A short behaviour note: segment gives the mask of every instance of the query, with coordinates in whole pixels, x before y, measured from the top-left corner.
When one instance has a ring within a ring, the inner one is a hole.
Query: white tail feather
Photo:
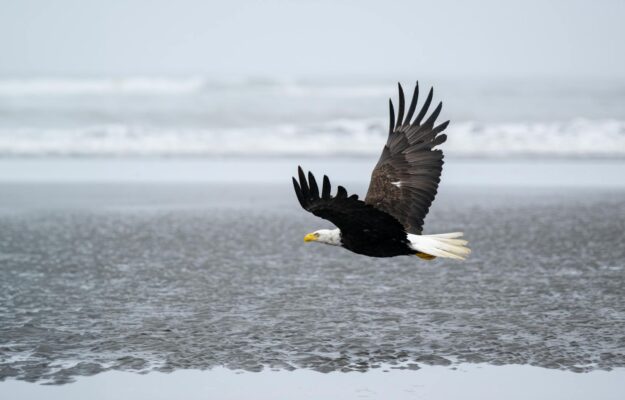
[[[450,233],[436,234],[424,235],[421,236],[425,236],[442,238],[446,238],[450,239],[459,238],[463,236],[463,232],[454,232]]]
[[[469,248],[465,246],[469,243],[466,240],[460,239],[463,235],[462,231],[461,232],[448,233],[431,235],[422,235],[408,234],[408,239],[411,243],[411,247],[416,251],[438,257],[455,259],[459,260],[463,260],[472,252]]]

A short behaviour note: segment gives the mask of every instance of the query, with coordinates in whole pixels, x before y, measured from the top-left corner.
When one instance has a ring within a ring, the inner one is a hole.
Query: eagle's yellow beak
[[[317,235],[313,233],[308,233],[310,234],[305,235],[304,240],[304,242],[309,242],[318,240],[317,239]]]

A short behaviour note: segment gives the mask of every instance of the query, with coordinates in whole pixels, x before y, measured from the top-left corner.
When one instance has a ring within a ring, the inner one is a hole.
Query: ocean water
[[[386,135],[388,113],[387,98],[397,96],[396,83],[389,80],[346,80],[332,79],[279,81],[268,79],[214,81],[204,78],[135,78],[63,79],[0,79],[0,156],[266,156],[337,155],[370,156],[378,153]],[[452,119],[445,149],[448,154],[469,157],[551,156],[564,157],[625,157],[625,81],[590,81],[458,80],[432,79],[420,82],[422,102],[430,85],[436,86],[435,101],[445,102],[441,120]],[[403,80],[407,96],[412,92],[413,80]]]

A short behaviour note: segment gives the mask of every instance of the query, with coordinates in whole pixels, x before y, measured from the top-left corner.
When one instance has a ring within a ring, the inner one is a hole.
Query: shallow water
[[[579,372],[625,366],[625,218],[625,191],[615,190],[492,188],[452,188],[441,191],[425,225],[428,233],[464,230],[474,252],[466,263],[437,260],[427,263],[416,258],[370,259],[340,249],[302,242],[303,234],[329,225],[299,209],[288,185],[200,184],[124,184],[2,184],[0,197],[0,378],[59,383],[108,370],[165,371],[219,367],[248,370],[309,368],[318,371],[364,371],[388,364],[415,369],[425,364],[446,365],[457,363],[524,364]]]
[[[347,373],[338,372],[322,373],[309,370],[245,372],[218,367],[208,371],[180,370],[170,373],[135,374],[130,372],[110,371],[95,376],[78,378],[72,385],[40,385],[19,381],[8,381],[0,384],[0,397],[18,400],[36,400],[44,398],[48,400],[102,400],[128,398],[139,400],[169,400],[173,398],[183,398],[187,400],[223,399],[228,400],[264,400],[287,399],[310,400],[338,398],[348,400],[381,399],[408,400],[435,400],[454,399],[477,400],[550,400],[554,399],[583,400],[594,398],[605,400],[621,400],[625,385],[625,369],[607,371],[594,371],[582,374],[567,371],[553,370],[521,365],[496,366],[469,364],[458,364],[453,367],[425,366],[417,371],[411,370],[399,370],[391,366],[385,366],[362,373],[357,372]]]

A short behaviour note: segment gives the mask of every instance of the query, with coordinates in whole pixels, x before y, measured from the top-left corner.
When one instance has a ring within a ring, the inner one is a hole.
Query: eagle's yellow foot
[[[415,255],[422,259],[427,260],[432,260],[436,258],[437,257],[429,254],[419,252]]]

